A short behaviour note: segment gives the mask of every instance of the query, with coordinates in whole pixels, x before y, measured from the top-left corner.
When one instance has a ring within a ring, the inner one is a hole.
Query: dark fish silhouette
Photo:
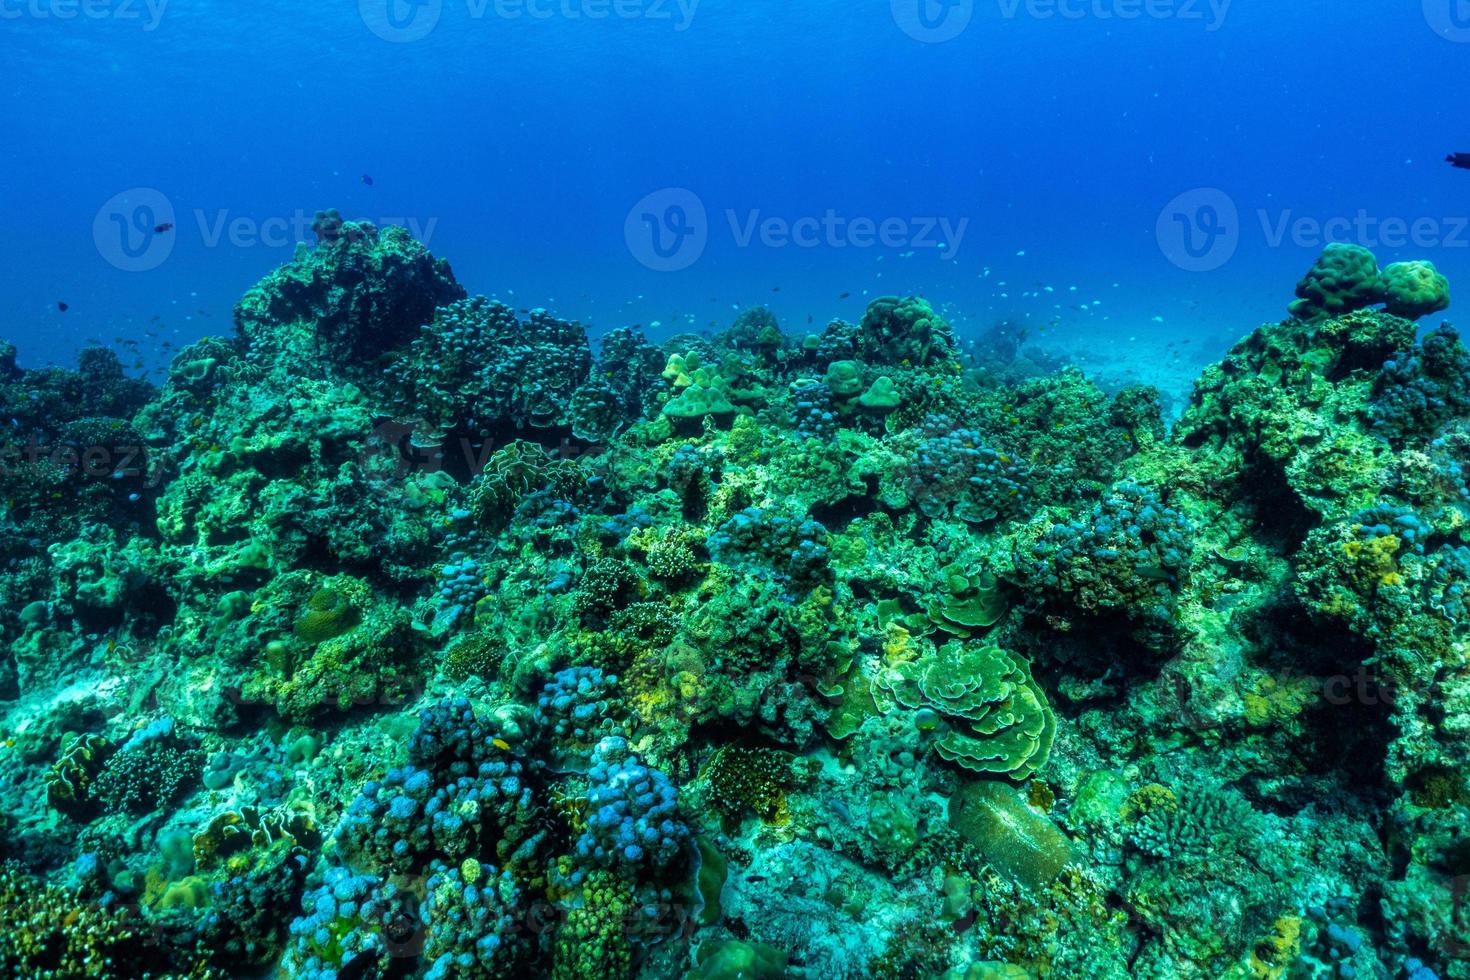
[[[848,298],[852,295],[850,292],[845,292],[840,294],[838,298],[840,300],[844,300]]]
[[[364,174],[361,178],[363,184],[371,187],[375,184],[374,178],[370,175]]]
[[[155,226],[154,231],[160,234],[168,232],[174,229],[174,224],[170,223],[163,223]]]
[[[57,306],[59,312],[64,313],[68,311],[70,307],[66,302],[58,301]]]
[[[1453,167],[1460,169],[1470,169],[1470,153],[1454,153],[1446,157],[1446,162],[1450,163]]]

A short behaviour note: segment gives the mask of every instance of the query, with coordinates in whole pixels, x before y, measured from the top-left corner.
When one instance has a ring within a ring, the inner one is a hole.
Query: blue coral
[[[814,381],[804,381],[793,386],[793,413],[797,438],[802,440],[815,439],[827,439],[836,434],[838,427],[838,418],[831,390],[826,383]]]
[[[603,868],[641,868],[666,869],[684,857],[691,833],[677,814],[677,789],[664,773],[642,763],[622,737],[612,735],[600,741],[594,751],[588,781],[586,828],[576,844],[577,858]]]
[[[1118,613],[1156,617],[1173,608],[1174,596],[1189,568],[1193,550],[1193,525],[1182,513],[1168,506],[1154,490],[1129,482],[1119,483],[1086,517],[1055,525],[1018,560],[1017,571],[1023,585],[1052,601],[1073,603],[1084,611]]]
[[[774,572],[779,581],[808,588],[831,579],[829,538],[827,530],[820,522],[807,518],[797,518],[759,507],[752,507],[739,512],[723,524],[708,540],[709,553],[720,563],[739,570],[768,575]]]
[[[1470,354],[1461,343],[1456,330],[1447,325],[1430,332],[1415,349],[1398,353],[1384,363],[1374,386],[1373,399],[1368,409],[1370,419],[1376,431],[1393,441],[1434,434],[1451,418],[1470,409]]]
[[[428,965],[424,980],[447,980],[458,977],[472,976],[489,979],[517,976],[521,951],[517,936],[523,896],[512,875],[491,865],[469,859],[454,869],[435,862],[427,886],[427,895],[421,911],[426,930],[424,957]]]
[[[1352,523],[1357,526],[1356,533],[1359,540],[1366,543],[1382,538],[1395,537],[1401,542],[1403,547],[1417,554],[1423,554],[1428,541],[1434,532],[1433,527],[1409,507],[1389,504],[1381,504],[1360,512],[1353,516]]]
[[[606,734],[621,701],[617,688],[619,679],[616,675],[606,674],[598,667],[582,666],[558,671],[542,689],[537,700],[536,717],[544,732],[557,742],[592,743]]]
[[[1015,512],[1026,503],[1030,471],[1023,461],[986,446],[977,430],[956,426],[950,418],[930,415],[919,432],[922,438],[907,463],[906,488],[910,497],[922,513],[933,518],[955,517],[973,523],[982,524]]]
[[[1428,607],[1454,624],[1464,623],[1470,613],[1470,547],[1443,545],[1430,558],[1429,571],[1425,584],[1425,595]]]
[[[518,762],[512,759],[482,762],[472,774],[438,783],[429,771],[408,766],[390,769],[383,779],[367,782],[342,816],[335,834],[343,852],[386,871],[405,872],[422,868],[434,859],[462,860],[493,846],[513,847],[522,842],[519,828],[532,808],[532,795]]]
[[[370,875],[359,875],[344,867],[328,868],[320,885],[303,896],[303,915],[290,923],[291,940],[287,956],[291,976],[301,980],[335,980],[342,976],[373,976],[387,973],[393,957],[401,952],[399,944],[411,937],[413,916],[411,899],[394,886]]]
[[[408,742],[408,757],[411,762],[434,771],[448,771],[455,775],[466,775],[497,752],[492,741],[496,736],[495,730],[481,721],[465,697],[441,699],[420,712],[418,725]]]
[[[467,616],[472,617],[477,604],[488,595],[486,572],[477,559],[464,554],[455,554],[439,571],[436,599],[440,619],[451,624],[457,623]]]

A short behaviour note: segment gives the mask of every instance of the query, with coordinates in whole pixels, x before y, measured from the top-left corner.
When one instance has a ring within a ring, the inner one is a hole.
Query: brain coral
[[[1290,305],[1290,314],[1304,320],[1328,316],[1335,316],[1371,306],[1383,301],[1383,285],[1373,253],[1358,245],[1332,243],[1327,246],[1312,268],[1298,285],[1296,292],[1299,299]]]
[[[1428,261],[1390,263],[1381,273],[1387,313],[1413,320],[1447,309],[1450,304],[1448,280]]]

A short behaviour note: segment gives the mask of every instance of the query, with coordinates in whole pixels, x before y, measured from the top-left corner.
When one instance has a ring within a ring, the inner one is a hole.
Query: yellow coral
[[[1251,976],[1257,980],[1276,980],[1284,976],[1289,966],[1296,960],[1301,948],[1301,918],[1294,916],[1286,916],[1278,919],[1273,925],[1272,933],[1257,943],[1250,956]]]
[[[1155,782],[1143,786],[1130,795],[1123,808],[1122,816],[1125,821],[1132,822],[1137,820],[1145,814],[1157,810],[1173,812],[1178,810],[1179,804],[1177,797],[1171,789]]]

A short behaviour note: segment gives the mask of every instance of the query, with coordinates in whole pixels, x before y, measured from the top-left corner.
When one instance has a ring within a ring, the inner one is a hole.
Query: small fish
[[[154,231],[156,233],[161,234],[169,232],[173,230],[175,226],[173,223],[162,223],[155,226]]]
[[[1453,153],[1446,157],[1446,162],[1458,169],[1465,169],[1470,170],[1470,153]]]
[[[361,180],[363,184],[370,187],[374,185],[375,182],[373,177],[368,174],[362,174]]]
[[[70,308],[68,303],[61,301],[57,301],[57,308],[60,313],[66,313]]]
[[[745,879],[746,882],[751,883],[759,883],[768,880],[768,876],[762,875],[748,875]]]
[[[845,292],[840,294],[838,298],[840,300],[844,300],[848,299],[852,295],[851,292]]]
[[[772,288],[772,293],[780,293],[782,288],[783,287],[777,286]]]
[[[511,749],[511,745],[503,739],[497,737],[492,739],[492,745],[503,751],[508,751]]]

